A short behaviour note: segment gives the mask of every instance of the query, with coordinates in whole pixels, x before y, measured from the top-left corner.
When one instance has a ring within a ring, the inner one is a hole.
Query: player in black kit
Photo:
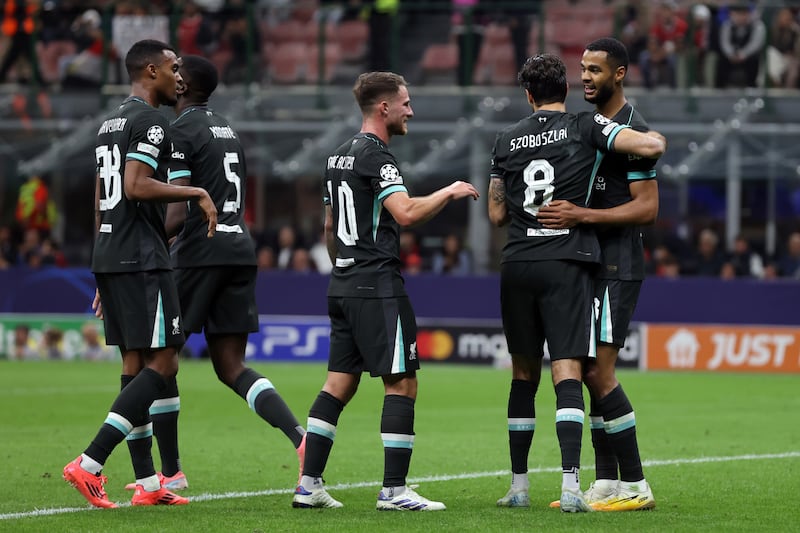
[[[170,154],[169,126],[165,117],[155,109],[161,104],[172,105],[176,100],[179,62],[173,49],[160,41],[144,40],[134,44],[126,56],[125,63],[131,82],[131,94],[99,128],[95,152],[97,167],[95,202],[97,230],[92,262],[98,290],[94,304],[98,314],[103,316],[107,344],[120,346],[124,366],[137,367],[136,375],[120,392],[97,435],[83,454],[65,466],[63,476],[95,507],[117,507],[108,498],[103,487],[105,480],[100,471],[112,451],[124,438],[129,441],[136,480],[132,505],[185,504],[189,501],[162,487],[154,468],[151,454],[152,434],[149,407],[166,389],[178,371],[178,349],[184,341],[178,297],[173,281],[164,225],[165,208],[163,202],[194,202],[206,222],[205,234],[211,238],[216,230],[217,211],[206,190],[196,187],[180,187],[167,184],[163,166]]]
[[[202,187],[209,192],[219,212],[215,238],[207,240],[201,212],[184,204],[170,204],[167,215],[167,232],[172,235],[179,231],[171,249],[185,334],[204,332],[213,365],[218,378],[246,401],[250,408],[271,425],[282,430],[296,450],[302,468],[305,431],[268,379],[244,364],[248,333],[258,330],[258,315],[255,298],[256,270],[255,247],[244,218],[247,171],[244,153],[239,137],[226,119],[209,108],[208,101],[218,84],[218,74],[215,66],[204,57],[183,56],[180,71],[182,81],[175,110],[179,117],[171,124],[172,146],[168,177],[172,184]]]
[[[601,265],[595,280],[595,296],[599,311],[597,323],[597,357],[585,367],[584,378],[591,397],[590,424],[596,464],[596,479],[584,493],[586,500],[596,509],[607,511],[645,510],[656,507],[652,491],[644,477],[636,434],[636,422],[633,408],[616,377],[615,368],[619,350],[623,346],[645,274],[644,253],[640,226],[653,223],[657,217],[659,202],[654,159],[639,158],[622,154],[609,154],[600,166],[589,209],[564,201],[552,202],[540,211],[539,220],[545,227],[557,229],[583,224],[594,224],[601,249]],[[622,88],[628,65],[628,54],[623,44],[612,38],[602,38],[587,45],[581,61],[585,100],[596,105],[598,112],[616,122],[626,124],[639,131],[647,131],[650,127],[626,99]]]
[[[328,157],[324,180],[325,226],[329,254],[334,265],[328,290],[328,308],[331,321],[331,342],[327,380],[308,413],[306,457],[303,474],[294,494],[293,506],[302,508],[343,506],[328,494],[323,484],[322,475],[332,448],[340,413],[357,391],[362,372],[382,378],[385,390],[380,430],[384,446],[384,476],[376,507],[380,510],[406,510],[429,511],[445,509],[445,504],[422,497],[406,484],[414,441],[414,406],[417,390],[416,321],[400,272],[399,227],[424,223],[451,201],[467,197],[478,198],[478,193],[471,184],[457,181],[424,197],[410,197],[397,163],[387,146],[392,136],[406,134],[408,121],[413,115],[406,81],[399,75],[387,72],[372,72],[360,75],[353,90],[363,116],[361,131],[347,141]]]
[[[560,229],[545,228],[538,219],[539,210],[549,202],[562,199],[584,206],[589,201],[595,175],[605,153],[615,151],[636,154],[643,157],[659,157],[666,147],[663,137],[656,133],[644,134],[595,113],[567,114],[564,105],[567,92],[566,69],[558,56],[540,55],[528,59],[517,76],[535,113],[498,133],[493,151],[489,201],[489,217],[498,227],[509,223],[508,240],[503,252],[501,275],[501,311],[513,367],[512,381],[508,405],[508,428],[513,477],[510,491],[496,503],[505,507],[529,506],[527,460],[535,428],[534,398],[539,386],[544,342],[548,343],[557,402],[556,429],[562,456],[562,485],[560,505],[564,512],[584,512],[592,510],[580,490],[579,471],[584,408],[581,381],[584,361],[595,356],[595,338],[593,304],[593,272],[600,260],[599,246],[593,228],[582,226]]]

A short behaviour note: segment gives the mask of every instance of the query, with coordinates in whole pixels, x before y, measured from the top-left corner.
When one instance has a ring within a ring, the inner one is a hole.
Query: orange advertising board
[[[792,327],[729,326],[681,324],[648,324],[646,328],[646,351],[642,367],[648,369],[693,370],[792,373],[800,373],[800,328]]]

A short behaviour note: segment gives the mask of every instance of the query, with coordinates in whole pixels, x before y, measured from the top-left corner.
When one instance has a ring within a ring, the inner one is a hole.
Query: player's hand
[[[208,223],[208,228],[207,237],[210,238],[215,235],[218,217],[218,213],[215,204],[208,194],[204,189],[200,189],[203,194],[198,201],[198,205],[203,212],[203,217]]]
[[[461,181],[457,181],[452,183],[449,187],[453,195],[454,200],[463,198],[467,197],[471,197],[475,200],[479,199],[479,194],[475,187],[469,183]]]
[[[574,227],[581,222],[583,209],[565,200],[556,200],[550,202],[539,209],[537,216],[537,220],[546,228],[553,229],[561,229]]]
[[[97,288],[92,304],[92,308],[95,312],[95,316],[100,319],[103,319],[103,315],[102,306],[99,294],[99,290]]]

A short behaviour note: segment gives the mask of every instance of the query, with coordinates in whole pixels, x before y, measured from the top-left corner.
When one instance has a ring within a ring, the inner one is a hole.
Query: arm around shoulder
[[[617,152],[632,154],[647,158],[656,159],[660,157],[666,150],[666,140],[664,136],[657,132],[652,130],[644,133],[636,131],[630,128],[626,128],[619,131],[614,141],[613,149]]]

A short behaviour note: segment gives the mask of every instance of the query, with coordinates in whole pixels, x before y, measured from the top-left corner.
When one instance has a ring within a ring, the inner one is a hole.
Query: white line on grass
[[[643,461],[644,467],[671,466],[739,461],[767,460],[793,458],[800,458],[800,451],[782,453],[768,454],[749,454],[733,456],[686,458],[682,459],[656,460]],[[208,493],[190,496],[190,500],[196,502],[240,498],[270,496],[294,493],[293,489],[268,489],[263,491],[230,492],[214,494]],[[69,508],[60,508],[40,509],[23,512],[0,514],[0,520],[16,519],[100,510],[92,507]],[[509,469],[487,472],[475,472],[458,474],[429,476],[410,479],[409,482],[437,482],[464,479],[473,479],[509,475]],[[343,490],[372,487],[378,487],[382,483],[378,481],[364,481],[366,482],[342,483],[326,487],[333,490]],[[528,470],[530,474],[561,472],[560,466],[550,468],[536,468]],[[119,507],[128,507],[130,503],[122,503]]]

